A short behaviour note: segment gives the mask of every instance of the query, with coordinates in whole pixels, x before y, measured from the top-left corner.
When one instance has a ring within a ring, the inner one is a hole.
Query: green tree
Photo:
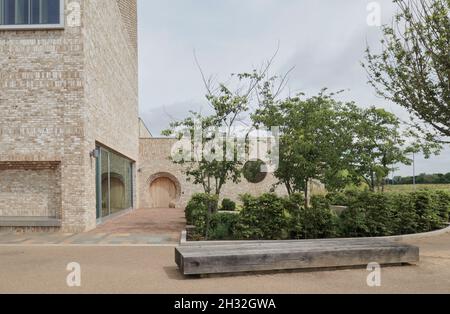
[[[266,95],[261,107],[252,117],[256,126],[262,125],[269,128],[276,126],[280,127],[279,167],[275,174],[280,184],[284,184],[289,194],[300,192],[305,194],[305,206],[308,206],[310,180],[319,180],[326,184],[332,182],[336,184],[337,180],[333,180],[345,166],[350,149],[349,145],[352,141],[352,134],[345,125],[348,121],[342,113],[351,112],[350,108],[355,105],[337,102],[323,91],[317,96],[303,100],[302,95],[280,101],[274,101]]]
[[[359,184],[365,181],[371,190],[375,191],[377,187],[384,189],[385,179],[396,164],[401,163],[408,164],[412,162],[406,157],[410,149],[405,144],[404,134],[400,133],[400,122],[396,116],[382,109],[373,108],[365,109],[359,108],[353,102],[345,103],[339,102],[333,99],[333,94],[327,95],[323,90],[319,95],[308,99],[303,99],[301,95],[281,101],[273,101],[269,98],[253,116],[254,124],[269,127],[280,126],[280,160],[279,167],[275,174],[281,184],[285,185],[289,194],[301,192],[305,194],[305,206],[308,206],[309,186],[311,180],[318,180],[325,184],[328,190],[341,190],[350,184]]]
[[[357,111],[356,118],[353,123],[354,139],[352,146],[352,158],[350,167],[348,169],[355,178],[362,178],[369,187],[371,191],[375,191],[377,187],[381,187],[384,191],[385,180],[388,176],[394,165],[399,163],[410,164],[411,160],[407,156],[409,151],[406,147],[404,138],[400,132],[400,121],[395,115],[384,110],[385,109],[372,108],[366,109],[354,109]]]
[[[394,0],[399,9],[399,13],[395,16],[393,26],[383,26],[384,38],[381,42],[383,47],[381,54],[375,54],[368,48],[364,66],[368,72],[370,83],[381,96],[398,104],[408,110],[414,124],[420,131],[424,131],[427,139],[443,142],[442,137],[450,137],[450,0]]]
[[[179,139],[184,141],[182,147],[178,147],[171,157],[174,163],[182,165],[187,178],[197,185],[201,185],[207,195],[213,195],[218,198],[224,185],[228,182],[239,183],[243,166],[242,159],[238,157],[238,153],[245,152],[246,145],[234,139],[236,128],[244,115],[249,109],[249,100],[260,81],[264,78],[264,74],[260,75],[255,71],[251,73],[245,73],[231,76],[236,80],[237,87],[233,91],[228,85],[221,83],[216,87],[209,81],[204,80],[207,91],[206,98],[211,110],[211,114],[207,115],[192,111],[190,116],[181,121],[173,122],[167,130],[163,131],[163,136],[175,136]],[[211,202],[208,208],[205,231],[208,232],[212,215],[218,208]]]
[[[192,111],[190,116],[181,121],[173,122],[167,130],[163,131],[164,136],[175,136],[179,139],[186,139],[190,147],[182,146],[179,151],[175,152],[176,158],[171,157],[175,163],[183,165],[187,176],[194,183],[202,186],[206,194],[220,195],[222,189],[226,182],[231,181],[236,183],[240,181],[243,163],[237,154],[245,150],[245,142],[240,146],[235,141],[236,129],[242,118],[249,109],[249,98],[259,82],[263,77],[256,72],[233,75],[240,85],[234,90],[221,82],[217,88],[213,88],[210,81],[204,83],[208,92],[205,97],[210,107],[211,114],[207,115]]]

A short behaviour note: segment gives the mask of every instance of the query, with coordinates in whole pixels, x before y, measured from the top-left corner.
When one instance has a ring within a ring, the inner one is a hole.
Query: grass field
[[[450,191],[450,184],[419,184],[421,185],[416,185],[415,187],[412,185],[392,185],[386,186],[386,191],[393,192],[411,192],[417,190],[425,190],[423,189],[430,190],[443,190]]]

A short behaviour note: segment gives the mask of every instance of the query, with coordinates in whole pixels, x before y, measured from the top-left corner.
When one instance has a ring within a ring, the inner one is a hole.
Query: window
[[[99,155],[97,159],[96,172],[97,216],[99,220],[118,213],[124,210],[131,209],[133,206],[133,163],[127,159],[102,147],[98,147]]]
[[[62,28],[64,19],[64,0],[0,0],[0,29],[21,29],[58,28]]]
[[[250,183],[257,184],[262,182],[266,179],[267,175],[267,172],[263,172],[262,170],[265,165],[264,161],[258,160],[256,161],[249,161],[244,165],[243,170],[243,174],[246,180]]]

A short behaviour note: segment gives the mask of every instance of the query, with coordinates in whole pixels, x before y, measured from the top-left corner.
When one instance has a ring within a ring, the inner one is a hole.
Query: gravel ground
[[[184,294],[211,293],[383,293],[450,293],[450,234],[421,240],[413,240],[409,243],[417,245],[421,248],[421,260],[420,265],[382,268],[381,287],[371,288],[365,283],[369,272],[364,269],[354,269],[313,272],[294,272],[203,278],[184,278],[178,271],[174,262],[174,247],[88,247],[68,246],[54,247],[0,246],[0,292],[5,293],[180,293]],[[81,267],[81,287],[69,288],[66,283],[66,278],[69,273],[66,268],[70,262],[78,262]]]

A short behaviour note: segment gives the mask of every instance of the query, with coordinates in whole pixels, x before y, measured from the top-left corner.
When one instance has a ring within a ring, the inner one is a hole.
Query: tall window
[[[97,160],[97,175],[96,183],[97,187],[97,218],[101,219],[133,207],[133,177],[132,175],[133,163],[129,160],[104,148],[98,147],[99,157]]]
[[[60,26],[62,23],[62,18],[63,0],[0,0],[0,27],[8,28],[11,27],[25,28],[29,27],[43,25],[52,26]]]

